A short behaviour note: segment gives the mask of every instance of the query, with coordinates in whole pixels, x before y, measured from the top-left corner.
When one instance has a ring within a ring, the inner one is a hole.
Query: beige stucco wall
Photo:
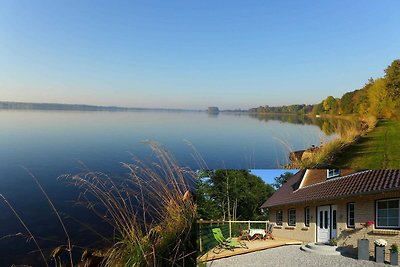
[[[338,200],[312,202],[299,205],[289,205],[278,207],[270,208],[270,221],[276,224],[276,210],[283,209],[283,225],[274,227],[273,234],[278,237],[294,239],[305,242],[316,242],[316,209],[318,206],[331,205],[337,205],[337,215],[338,241],[338,245],[344,247],[353,253],[357,253],[357,240],[365,237],[370,240],[370,255],[374,256],[374,240],[382,238],[389,242],[386,248],[386,260],[389,260],[389,249],[392,243],[396,243],[400,246],[400,230],[377,229],[372,225],[368,230],[362,225],[370,220],[375,221],[375,200],[390,198],[400,198],[400,192],[382,193],[380,194],[359,196],[350,198],[345,198]],[[355,228],[347,228],[347,203],[355,202]],[[291,208],[296,208],[296,227],[288,227],[287,210]],[[310,227],[305,227],[304,222],[304,207],[310,206]]]
[[[315,217],[315,206],[310,206],[310,226],[306,227],[304,223],[304,206],[286,206],[281,208],[283,211],[283,221],[282,226],[275,225],[273,232],[275,236],[284,238],[293,239],[305,242],[312,242],[316,237],[316,224],[312,223]],[[288,209],[295,208],[296,210],[296,226],[288,226]],[[276,223],[275,218],[276,220],[276,211],[277,209],[273,209],[270,217],[271,217],[270,222]]]

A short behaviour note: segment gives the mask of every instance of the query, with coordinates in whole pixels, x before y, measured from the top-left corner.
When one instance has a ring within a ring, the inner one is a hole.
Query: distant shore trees
[[[271,107],[269,106],[261,106],[257,108],[248,109],[250,113],[257,113],[261,114],[274,113],[286,113],[303,115],[304,114],[319,115],[323,114],[332,115],[350,115],[373,116],[377,118],[398,118],[400,114],[400,59],[396,59],[386,68],[384,77],[374,79],[370,78],[362,88],[345,93],[340,99],[330,95],[319,103],[312,105],[307,105],[303,104],[297,105]]]

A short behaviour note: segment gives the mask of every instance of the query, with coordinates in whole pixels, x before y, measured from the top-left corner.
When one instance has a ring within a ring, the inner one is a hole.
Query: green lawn
[[[336,157],[332,165],[335,167],[343,169],[347,168],[352,169],[400,169],[400,122],[391,120],[380,120],[373,131],[363,136],[354,144],[348,147]]]

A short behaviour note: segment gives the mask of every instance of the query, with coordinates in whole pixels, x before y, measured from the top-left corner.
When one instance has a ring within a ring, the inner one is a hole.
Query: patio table
[[[264,229],[250,229],[249,231],[249,235],[252,239],[253,238],[257,235],[261,235],[263,239],[266,235],[266,233]]]

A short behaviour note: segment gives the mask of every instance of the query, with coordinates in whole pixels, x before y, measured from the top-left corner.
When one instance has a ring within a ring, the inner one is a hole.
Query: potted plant
[[[389,248],[390,252],[390,264],[393,265],[397,266],[398,264],[398,246],[395,242],[393,245],[392,243],[390,250]]]
[[[337,246],[337,239],[335,238],[331,238],[329,241],[329,245],[332,246]]]
[[[358,259],[361,260],[369,260],[369,241],[366,237],[366,235],[369,229],[369,227],[373,225],[375,223],[372,221],[368,221],[364,224],[362,224],[366,229],[364,233],[364,234],[363,238],[358,240],[357,244],[358,248]]]
[[[383,239],[378,239],[374,241],[375,247],[375,261],[378,263],[384,263],[385,257],[385,246],[387,245],[387,241]]]

